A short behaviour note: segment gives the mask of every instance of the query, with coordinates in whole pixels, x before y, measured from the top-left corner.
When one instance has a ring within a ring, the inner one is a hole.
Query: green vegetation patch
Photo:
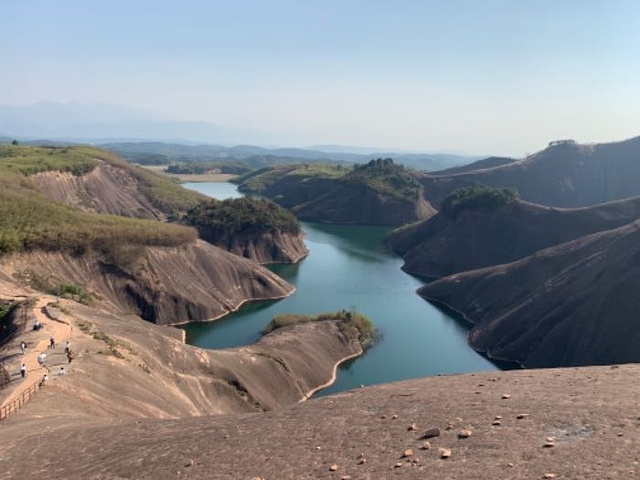
[[[116,157],[112,154],[92,147],[76,146],[34,146],[0,145],[0,174],[19,173],[26,176],[35,174],[40,172],[53,171],[71,172],[75,175],[81,175],[89,172],[97,166],[100,160],[108,160]]]
[[[283,327],[316,321],[337,320],[340,331],[348,338],[352,338],[357,339],[362,346],[366,347],[372,344],[376,334],[376,328],[372,321],[364,315],[359,313],[345,310],[334,312],[328,312],[322,313],[316,316],[297,314],[286,314],[275,316],[263,330],[263,334],[265,335]]]
[[[223,238],[238,234],[255,234],[279,231],[296,235],[300,232],[300,224],[293,214],[287,210],[268,200],[246,197],[235,199],[229,199],[221,201],[215,200],[203,203],[195,207],[188,212],[186,218],[189,225],[205,229],[206,237]]]
[[[491,188],[483,186],[474,186],[457,189],[446,197],[442,203],[440,212],[447,216],[455,219],[463,211],[491,210],[514,203],[518,198],[517,191],[511,188]]]
[[[352,171],[344,177],[344,181],[364,185],[376,191],[399,199],[413,202],[417,200],[422,193],[422,186],[411,174],[404,166],[396,164],[390,157],[383,159],[376,159],[362,165],[356,165]]]
[[[416,201],[422,193],[422,186],[404,166],[396,164],[391,158],[372,160],[366,164],[351,166],[318,163],[291,165],[264,168],[239,177],[233,181],[240,185],[239,189],[244,192],[256,194],[261,194],[266,191],[283,177],[297,177],[301,183],[313,179],[322,179],[333,180],[356,186],[364,186],[382,194],[406,201]]]
[[[70,207],[53,202],[34,189],[27,175],[50,170],[67,171],[79,174],[94,168],[98,161],[107,161],[114,166],[127,169],[139,180],[141,190],[156,204],[169,211],[189,208],[205,198],[174,184],[170,180],[140,169],[131,167],[114,155],[91,147],[27,147],[0,145],[0,255],[28,250],[63,251],[81,254],[89,250],[95,250],[116,257],[119,250],[126,245],[153,246],[176,246],[195,241],[197,234],[194,230],[184,226],[171,225],[149,220],[142,220],[111,215],[100,215],[77,211]]]

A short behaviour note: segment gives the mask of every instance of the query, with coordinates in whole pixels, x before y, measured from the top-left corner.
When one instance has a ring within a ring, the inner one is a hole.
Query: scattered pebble
[[[402,462],[397,462],[394,466],[394,468],[401,468],[403,466]]]
[[[395,413],[392,417],[392,419],[397,419],[398,417],[397,413],[396,415]]]
[[[339,467],[338,466],[337,464],[333,464],[331,465],[329,470],[332,471],[337,471]]]
[[[497,415],[493,418],[496,420],[501,420],[502,418],[502,416],[498,415]]]
[[[516,418],[519,419],[524,419],[530,416],[530,414],[526,413],[522,413],[518,414]]]
[[[459,432],[458,433],[458,438],[462,439],[469,438],[473,434],[472,430],[468,429],[464,429]]]
[[[514,464],[510,462],[510,463],[507,464],[507,466],[513,468],[514,466]]]
[[[341,479],[342,480],[351,480],[352,477],[348,475],[344,475],[346,476],[342,476]]]
[[[545,473],[543,477],[545,479],[553,479],[557,477],[558,476],[554,473]]]
[[[417,430],[417,426],[416,423],[412,423],[407,429],[409,431],[413,431]]]
[[[555,445],[555,437],[547,437],[543,446],[545,448],[553,448]]]
[[[500,420],[495,420],[492,422],[492,426],[501,426],[502,424]]]
[[[366,463],[366,458],[362,458],[358,461],[358,465],[362,465]]]
[[[403,453],[402,457],[404,458],[408,457],[413,456],[414,453],[412,449],[406,449]]]
[[[430,429],[426,431],[422,437],[420,439],[424,440],[436,437],[440,437],[441,433],[440,429],[437,427]]]
[[[444,448],[440,448],[439,451],[441,458],[445,459],[451,457],[452,451],[451,453],[451,449]]]
[[[622,437],[624,434],[621,432],[620,431],[617,435],[619,436],[617,437]]]
[[[425,441],[420,448],[422,450],[429,450],[431,449],[431,445],[429,441]]]
[[[381,418],[381,419],[385,419],[388,417],[386,415],[382,415]]]
[[[502,399],[510,399],[511,397],[511,395],[509,394],[504,394],[503,396],[502,394]]]

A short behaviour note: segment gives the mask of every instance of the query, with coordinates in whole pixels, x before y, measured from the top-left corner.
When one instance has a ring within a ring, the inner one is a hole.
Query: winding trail
[[[17,384],[0,405],[0,408],[11,403],[17,399],[36,382],[42,379],[45,373],[50,372],[47,366],[47,360],[45,357],[45,367],[38,364],[38,355],[42,352],[49,354],[63,347],[65,341],[70,339],[72,329],[71,325],[49,318],[44,311],[45,306],[56,299],[48,296],[39,299],[33,309],[34,316],[43,324],[43,328],[39,331],[39,339],[35,346],[29,349],[26,354],[22,357],[21,362],[25,364],[27,368],[27,375],[25,379],[12,382]],[[58,345],[55,350],[49,349],[49,339],[52,335],[55,338]]]

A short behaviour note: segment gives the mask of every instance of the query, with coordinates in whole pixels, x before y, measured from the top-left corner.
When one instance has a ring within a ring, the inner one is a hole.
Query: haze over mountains
[[[293,157],[299,160],[317,160],[359,163],[368,161],[372,156],[381,157],[393,156],[398,162],[417,169],[436,170],[469,163],[479,157],[475,156],[449,153],[428,153],[400,151],[393,149],[372,148],[343,145],[321,145],[308,147],[290,148],[273,147],[274,140],[283,136],[272,132],[232,128],[201,121],[177,121],[163,118],[152,112],[107,104],[96,104],[41,102],[35,104],[20,106],[0,105],[0,140],[10,140],[16,137],[31,141],[66,141],[101,144],[122,154],[132,151],[163,154],[225,157],[259,155],[269,155]]]

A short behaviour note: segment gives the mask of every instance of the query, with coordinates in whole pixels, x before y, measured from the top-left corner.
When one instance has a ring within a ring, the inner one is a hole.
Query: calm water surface
[[[420,298],[415,292],[423,283],[419,280],[401,271],[402,259],[387,248],[384,241],[389,229],[385,227],[326,225],[303,223],[303,228],[307,235],[305,242],[310,252],[309,257],[294,265],[272,265],[270,269],[296,286],[296,292],[288,298],[275,301],[248,303],[237,312],[211,323],[195,323],[184,326],[189,343],[206,348],[225,348],[248,344],[259,338],[262,329],[274,315],[285,313],[305,313],[312,314],[343,309],[354,309],[368,316],[381,332],[381,339],[362,356],[340,366],[336,383],[319,394],[324,395],[365,385],[433,375],[440,373],[457,373],[496,369],[496,366],[469,348],[466,342],[467,326],[448,316]],[[187,183],[186,187],[216,198],[227,198],[240,195],[230,183]]]

